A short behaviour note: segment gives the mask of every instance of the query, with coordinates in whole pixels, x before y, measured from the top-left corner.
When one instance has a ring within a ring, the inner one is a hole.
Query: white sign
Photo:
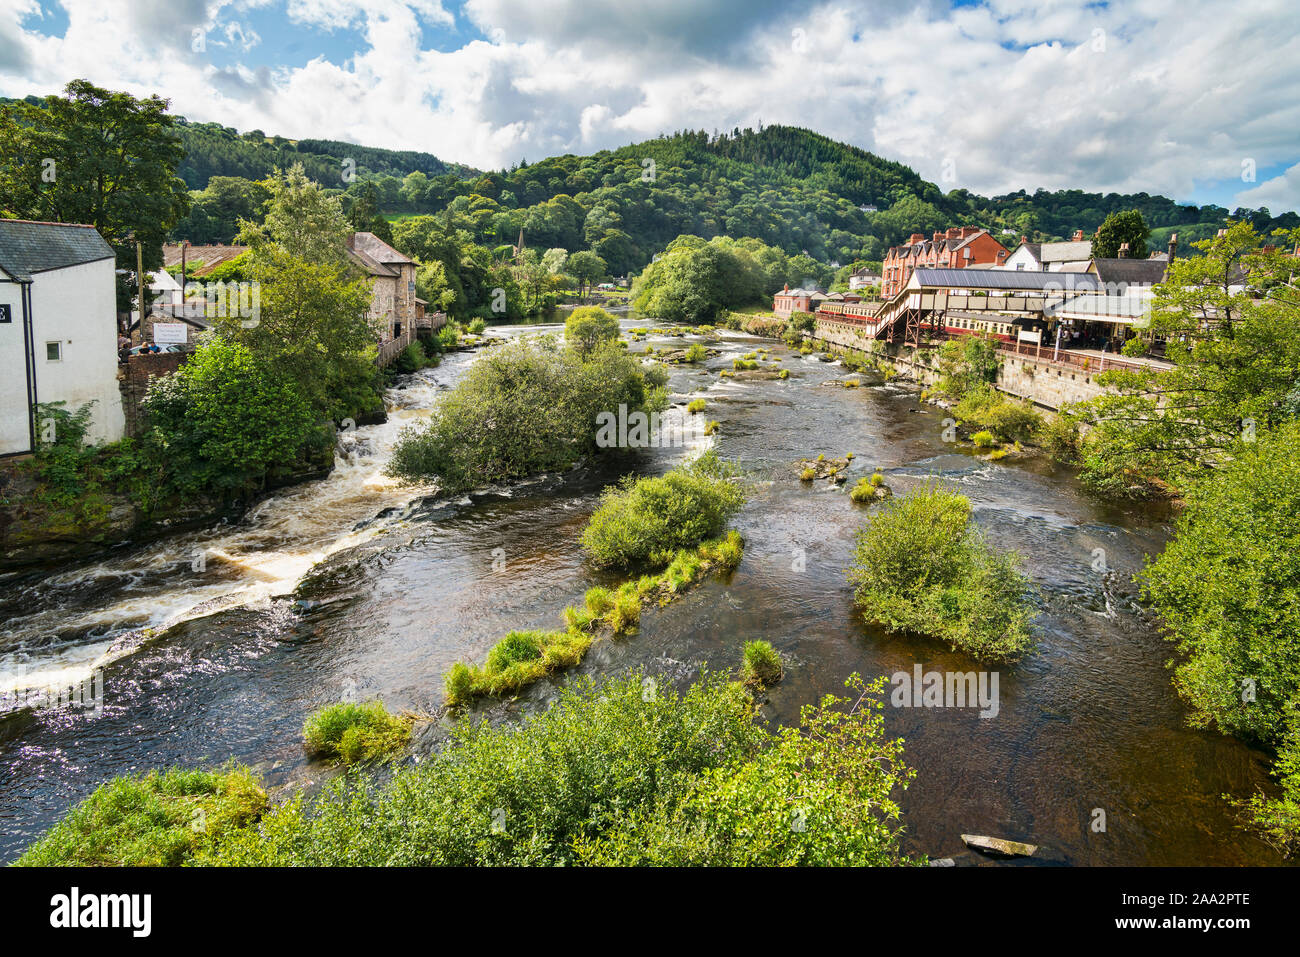
[[[177,344],[184,344],[188,342],[187,327],[185,323],[155,323],[153,325],[153,340],[156,345]]]
[[[1025,331],[1023,330],[1018,332],[1018,340],[1024,342],[1031,342],[1037,344],[1041,342],[1041,331],[1037,330],[1031,331]]]

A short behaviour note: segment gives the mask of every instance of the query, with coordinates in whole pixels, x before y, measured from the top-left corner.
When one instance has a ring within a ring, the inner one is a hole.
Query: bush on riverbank
[[[914,774],[902,764],[902,742],[885,739],[879,712],[879,682],[869,690],[855,680],[853,701],[831,697],[804,709],[802,727],[771,732],[758,724],[750,695],[724,675],[707,674],[684,693],[638,672],[599,684],[583,678],[561,692],[556,704],[517,727],[461,721],[449,746],[416,766],[399,768],[385,786],[340,780],[313,806],[298,798],[265,813],[258,827],[248,827],[195,862],[234,865],[361,865],[752,864],[902,864],[898,798]]]
[[[312,714],[303,725],[304,748],[311,757],[337,759],[348,765],[389,755],[403,747],[410,739],[411,721],[389,714],[379,700],[365,703],[340,703],[328,706]]]
[[[733,471],[710,450],[688,465],[679,467],[660,477],[630,478],[606,491],[580,540],[590,559],[596,566],[626,568],[638,565],[664,565],[672,558],[674,552],[720,534],[731,516],[739,510],[746,496],[733,480]]]
[[[1017,556],[992,550],[972,526],[970,503],[965,497],[930,485],[918,487],[871,516],[858,535],[850,580],[855,586],[855,601],[865,618],[895,632],[907,632],[940,638],[978,659],[1011,660],[1032,647],[1030,625],[1033,615],[1026,598],[1029,581],[1019,572]]]
[[[1297,595],[1295,555],[1300,548],[1300,423],[1292,423],[1239,445],[1230,465],[1191,484],[1175,535],[1162,554],[1141,573],[1144,589],[1181,654],[1174,671],[1175,688],[1193,709],[1191,720],[1195,727],[1217,727],[1224,732],[1290,754],[1290,759],[1279,758],[1278,769],[1292,778],[1291,799],[1300,793],[1296,741],[1300,703],[1300,657],[1296,653],[1300,622],[1300,599]],[[1285,820],[1282,804],[1272,811],[1264,801],[1255,809],[1263,820]],[[1297,817],[1290,817],[1292,841],[1300,841]]]
[[[964,422],[983,430],[991,431],[1001,442],[1029,442],[1034,440],[1043,426],[1043,416],[1028,403],[999,392],[990,385],[985,384],[969,391],[953,406],[953,412]]]
[[[660,410],[666,406],[666,373],[657,368],[647,369],[611,342],[600,343],[585,355],[563,348],[551,337],[517,340],[495,349],[469,367],[460,383],[440,401],[427,423],[403,431],[388,467],[388,474],[411,481],[425,481],[436,477],[443,489],[453,492],[570,466],[583,455],[598,452],[599,413],[617,414],[624,405],[628,416]]]
[[[189,863],[196,854],[216,851],[228,836],[255,823],[268,807],[267,794],[247,769],[235,767],[218,772],[176,769],[113,779],[100,786],[33,845],[15,862],[21,866],[172,866]]]

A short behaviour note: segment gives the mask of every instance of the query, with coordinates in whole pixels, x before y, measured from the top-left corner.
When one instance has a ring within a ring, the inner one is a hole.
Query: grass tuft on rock
[[[783,669],[779,655],[770,643],[762,640],[756,640],[745,643],[741,675],[745,683],[753,687],[768,687],[780,681],[783,675]]]

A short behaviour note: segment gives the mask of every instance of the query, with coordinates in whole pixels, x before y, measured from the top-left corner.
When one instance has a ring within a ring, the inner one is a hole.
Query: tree
[[[371,283],[345,256],[349,230],[339,201],[306,178],[300,165],[266,182],[270,194],[265,221],[260,227],[246,221],[240,235],[253,245],[248,272],[257,286],[260,308],[254,322],[236,314],[216,318],[217,328],[226,336],[251,348],[258,356],[291,380],[319,411],[340,420],[381,408],[378,376],[366,353],[374,345],[375,333],[367,318],[371,297]]]
[[[177,171],[184,154],[175,118],[167,114],[168,101],[155,96],[142,99],[97,87],[82,79],[68,83],[62,96],[48,96],[43,103],[12,102],[0,107],[0,141],[5,144],[0,156],[0,209],[18,218],[93,225],[113,248],[124,276],[134,277],[136,266],[135,242],[141,243],[145,270],[161,268],[163,241],[190,206],[190,197]],[[118,311],[128,310],[135,291],[134,278],[123,278],[118,285]]]
[[[269,475],[300,462],[304,449],[325,440],[316,427],[317,417],[294,383],[245,346],[219,336],[201,345],[180,371],[155,381],[146,400],[150,437],[164,452],[177,485],[186,492],[206,489],[241,490],[250,487],[264,487]]]
[[[619,337],[619,324],[617,318],[599,306],[583,306],[574,310],[566,320],[564,332],[566,341],[583,356],[590,354],[602,341],[612,341]]]
[[[1128,258],[1145,259],[1148,253],[1147,239],[1150,235],[1150,231],[1139,210],[1134,209],[1126,212],[1118,212],[1108,215],[1098,230],[1093,242],[1092,255],[1097,258],[1113,258],[1118,257],[1121,245],[1128,243]]]
[[[578,282],[578,292],[580,299],[584,294],[584,289],[588,289],[605,278],[607,274],[607,265],[605,261],[593,252],[584,250],[574,253],[570,256],[566,265],[566,272]]]
[[[1294,261],[1282,252],[1262,249],[1263,240],[1248,223],[1237,223],[1219,237],[1195,244],[1205,255],[1175,260],[1164,282],[1156,286],[1149,335],[1163,335],[1172,369],[1110,370],[1097,376],[1098,383],[1109,387],[1105,394],[1070,408],[1070,415],[1091,427],[1083,449],[1083,480],[1096,489],[1113,494],[1142,495],[1154,491],[1152,478],[1179,489],[1202,470],[1225,464],[1239,439],[1273,427],[1295,415],[1300,379],[1300,291],[1294,278]],[[1299,230],[1287,242],[1300,241]]]

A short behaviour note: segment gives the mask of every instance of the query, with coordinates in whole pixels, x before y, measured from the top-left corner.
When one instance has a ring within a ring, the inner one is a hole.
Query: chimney
[[[1004,248],[1003,250],[999,250],[996,256],[997,261],[1000,265],[1004,261],[1008,254]]]
[[[1083,231],[1077,228],[1073,235],[1072,240],[1078,242],[1083,241],[1084,237]]]
[[[961,228],[959,238],[964,239],[970,236],[974,235],[980,231],[979,227],[971,226],[966,226]]]
[[[909,245],[914,244],[920,242],[924,240],[924,235],[919,233],[913,233],[910,237],[908,243]]]
[[[932,242],[938,243],[944,239],[945,235],[944,233],[939,231],[934,231],[932,238]]]
[[[960,234],[960,229],[956,227],[951,227],[946,232],[945,238],[950,239],[958,238]]]
[[[1172,233],[1168,245],[1168,262],[1172,264],[1175,259],[1178,244],[1177,233]]]
[[[1128,243],[1122,243],[1119,247],[1118,254],[1118,258],[1127,259],[1129,256],[1130,247]]]
[[[1022,234],[1019,239],[1020,244],[1025,244],[1029,241],[1026,234]]]

